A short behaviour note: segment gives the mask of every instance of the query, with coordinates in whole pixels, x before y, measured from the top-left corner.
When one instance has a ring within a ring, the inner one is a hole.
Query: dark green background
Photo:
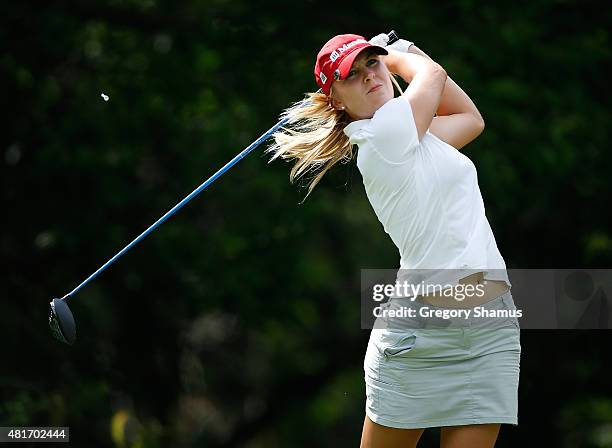
[[[368,37],[393,29],[431,55],[472,98],[487,122],[484,133],[462,151],[475,162],[488,217],[509,268],[610,268],[612,263],[611,197],[612,154],[609,147],[610,8],[607,2],[572,1],[488,2],[292,2],[115,0],[104,2],[11,2],[3,5],[0,30],[2,229],[0,248],[2,266],[0,380],[0,425],[65,425],[71,428],[72,446],[120,446],[120,432],[127,446],[166,447],[199,446],[222,447],[358,446],[364,414],[363,358],[369,332],[359,329],[359,269],[397,267],[399,255],[369,206],[355,162],[333,168],[302,206],[306,183],[288,183],[289,163],[268,163],[261,146],[95,281],[82,290],[71,304],[78,326],[78,341],[70,348],[52,339],[47,324],[47,302],[65,294],[151,223],[276,122],[282,109],[316,88],[312,68],[317,50],[332,35],[351,31]],[[610,331],[523,331],[518,427],[503,426],[497,447],[531,446],[538,437],[554,447],[612,447],[612,400],[610,382]],[[437,446],[438,431],[427,430],[420,447]],[[114,417],[118,428],[113,441],[111,422]]]

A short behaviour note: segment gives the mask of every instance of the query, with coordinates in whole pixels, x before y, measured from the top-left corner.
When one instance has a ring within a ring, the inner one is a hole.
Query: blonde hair
[[[291,183],[309,172],[317,172],[308,187],[308,192],[302,201],[303,203],[327,171],[338,162],[347,163],[353,158],[352,145],[343,130],[351,121],[349,115],[343,110],[336,110],[331,106],[329,97],[322,93],[307,93],[303,100],[294,103],[282,112],[280,118],[288,120],[286,125],[272,135],[274,141],[264,152],[273,154],[268,163],[278,158],[286,159],[298,159],[291,170],[289,178]],[[390,73],[391,81],[401,95],[402,90],[393,73]]]

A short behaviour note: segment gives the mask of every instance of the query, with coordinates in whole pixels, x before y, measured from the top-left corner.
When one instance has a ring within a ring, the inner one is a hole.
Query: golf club
[[[49,323],[53,336],[61,342],[72,345],[76,338],[76,326],[74,317],[68,306],[68,301],[82,288],[133,247],[206,188],[244,157],[266,140],[275,132],[287,123],[288,118],[284,118],[266,132],[205,181],[126,246],[71,291],[62,298],[54,298],[49,305]],[[399,39],[394,30],[387,34],[388,38],[387,46],[393,43]]]

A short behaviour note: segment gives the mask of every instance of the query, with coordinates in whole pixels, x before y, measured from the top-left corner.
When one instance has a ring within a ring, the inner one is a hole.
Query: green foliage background
[[[399,255],[369,207],[355,162],[335,167],[301,206],[306,184],[288,184],[289,164],[268,163],[261,146],[79,294],[71,306],[78,323],[78,342],[71,348],[53,341],[47,327],[47,302],[69,290],[277,121],[281,110],[316,88],[312,72],[316,52],[331,35],[353,31],[369,37],[392,28],[432,56],[472,98],[486,120],[486,132],[463,150],[476,164],[489,219],[509,268],[609,268],[612,262],[611,197],[612,156],[609,145],[610,8],[606,2],[546,0],[518,2],[324,2],[112,0],[104,2],[14,2],[4,5],[0,29],[3,130],[0,137],[3,218],[0,245],[3,281],[0,323],[4,336],[0,356],[0,426],[70,425],[72,446],[220,447],[357,446],[364,415],[363,357],[369,332],[359,329],[359,269],[394,268]],[[503,427],[498,447],[529,445],[539,434],[547,437],[546,447],[612,447],[609,331],[523,331],[519,428]],[[437,446],[437,432],[427,430],[421,446]]]

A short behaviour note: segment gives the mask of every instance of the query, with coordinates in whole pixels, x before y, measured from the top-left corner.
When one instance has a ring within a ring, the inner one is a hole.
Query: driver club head
[[[76,338],[76,326],[74,318],[67,304],[67,297],[61,299],[55,298],[50,302],[49,311],[49,323],[53,336],[60,341],[70,345],[72,345]]]

